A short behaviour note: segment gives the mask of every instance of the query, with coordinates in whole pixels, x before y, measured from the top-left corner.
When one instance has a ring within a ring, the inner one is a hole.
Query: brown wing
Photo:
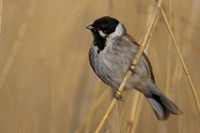
[[[146,66],[147,70],[149,67],[149,72],[152,80],[155,84],[155,79],[153,73],[152,67],[150,62],[148,58],[144,52],[143,53],[145,59],[146,59],[148,66]],[[140,46],[138,42],[137,44],[137,41],[131,36],[126,33],[126,34],[123,35],[130,40],[133,44]]]
[[[137,44],[137,42],[133,37],[126,33],[126,34],[123,35],[127,38],[133,43],[139,46],[140,46],[138,42]]]
[[[152,81],[155,83],[155,79],[153,73],[152,67],[150,62],[148,58],[145,53],[143,53],[144,57],[146,60],[148,64],[149,70],[150,68],[150,73]]]

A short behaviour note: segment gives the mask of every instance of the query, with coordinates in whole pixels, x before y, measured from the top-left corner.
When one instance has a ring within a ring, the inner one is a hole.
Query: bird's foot
[[[114,96],[117,100],[124,101],[123,97],[122,96],[122,92],[118,90],[116,90],[114,94]]]
[[[134,69],[132,69],[132,66],[134,66],[135,68],[136,64],[131,64],[130,68],[129,66],[129,72],[130,70],[133,74],[134,73]]]

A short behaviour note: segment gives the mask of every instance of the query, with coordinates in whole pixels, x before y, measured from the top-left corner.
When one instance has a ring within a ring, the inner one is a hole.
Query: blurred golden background
[[[122,1],[102,0],[24,0],[1,0],[1,17],[0,71],[0,133],[93,133],[110,103],[112,96],[112,90],[97,78],[89,65],[88,56],[88,52],[92,42],[92,36],[90,32],[86,30],[86,26],[92,23],[96,18],[107,15],[115,17],[121,21],[126,27],[129,34],[135,37],[138,42],[141,42],[147,29],[149,23],[155,6],[155,0],[128,0]],[[152,64],[157,85],[184,113],[179,116],[171,116],[168,121],[158,121],[149,105],[142,95],[133,90],[125,92],[124,101],[119,101],[109,119],[104,126],[102,133],[200,133],[200,115],[191,89],[164,22],[160,17],[153,32],[151,42],[146,51],[149,58]],[[197,92],[198,97],[200,97],[200,73],[200,37],[200,0],[163,0],[162,4],[166,13],[176,39],[181,51]]]

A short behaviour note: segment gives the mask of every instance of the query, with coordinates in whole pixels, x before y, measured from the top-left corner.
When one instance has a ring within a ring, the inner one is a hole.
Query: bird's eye
[[[105,34],[107,31],[107,29],[102,29],[102,30]]]

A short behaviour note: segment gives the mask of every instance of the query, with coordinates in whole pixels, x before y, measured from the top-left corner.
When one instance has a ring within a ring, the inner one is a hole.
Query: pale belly
[[[118,89],[126,73],[130,66],[131,62],[131,60],[127,60],[126,57],[122,58],[124,57],[117,58],[115,54],[115,57],[110,57],[110,54],[109,57],[104,57],[106,56],[100,57],[96,60],[95,66],[96,70],[95,72],[102,80],[104,82],[110,86],[114,89]],[[128,81],[126,85],[126,89],[130,89],[134,88],[140,84],[141,80],[142,79],[140,74],[142,74],[140,69],[141,69],[140,67],[136,67],[136,69],[132,74],[132,75]]]

